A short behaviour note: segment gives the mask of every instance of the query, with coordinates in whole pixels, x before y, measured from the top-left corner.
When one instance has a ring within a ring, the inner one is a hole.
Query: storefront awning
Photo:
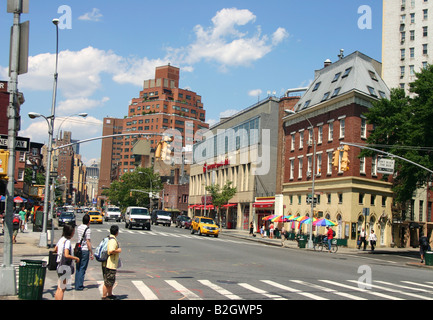
[[[234,207],[238,205],[236,204],[227,204],[222,206],[225,208]]]
[[[254,202],[253,205],[254,208],[269,208],[274,206],[275,201],[263,201],[261,202]]]

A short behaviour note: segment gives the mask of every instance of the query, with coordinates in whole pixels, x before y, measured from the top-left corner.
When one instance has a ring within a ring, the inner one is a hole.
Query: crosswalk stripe
[[[375,282],[384,284],[399,287],[408,290],[421,291],[419,292],[433,293],[432,291],[427,290],[419,288],[412,287],[400,285],[388,282],[376,280]]]
[[[179,283],[175,280],[165,280],[166,284],[167,283],[174,288],[180,293],[190,300],[203,300],[200,297]]]
[[[278,295],[271,294],[266,291],[263,290],[255,287],[246,283],[240,283],[238,284],[244,288],[259,294],[263,295],[268,298],[275,300],[289,300]]]
[[[144,284],[143,281],[131,281],[140,292],[146,301],[147,300],[158,300],[158,298],[149,287]]]
[[[358,287],[349,286],[344,284],[333,281],[327,280],[318,280],[329,284],[338,286],[353,290],[358,291],[369,294],[381,297],[382,298],[394,300],[403,300],[403,299],[391,296],[370,290],[362,289]]]
[[[316,284],[308,283],[303,281],[297,280],[290,280],[293,282],[311,287],[318,290],[322,290],[326,292],[335,294],[349,299],[358,300],[366,300],[368,299],[364,298],[343,292],[340,292],[336,290],[321,286]]]
[[[242,298],[221,287],[217,285],[212,283],[208,280],[198,280],[199,282],[208,287],[212,289],[218,293],[232,300],[243,300]]]
[[[430,285],[421,284],[409,281],[403,281],[401,282],[405,283],[418,286],[429,288],[429,289],[433,289],[433,287]]]
[[[296,289],[277,283],[273,281],[267,280],[260,280],[263,282],[278,288],[283,290],[301,295],[315,300],[329,300],[327,299],[307,292],[303,292],[300,290]]]
[[[429,298],[425,297],[419,296],[419,294],[415,294],[398,290],[393,289],[381,286],[374,284],[368,284],[372,287],[374,287],[381,290],[388,291],[405,295],[417,298],[426,300],[430,300]],[[356,280],[347,280],[350,282],[358,284],[359,282]]]

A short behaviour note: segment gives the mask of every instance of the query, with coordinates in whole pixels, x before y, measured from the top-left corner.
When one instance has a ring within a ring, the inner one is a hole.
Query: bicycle
[[[314,243],[314,250],[317,251],[323,251],[324,248],[327,248],[324,250],[328,250],[328,243],[327,238],[323,236],[320,240]],[[338,246],[332,239],[331,241],[331,253],[336,253],[338,250]]]

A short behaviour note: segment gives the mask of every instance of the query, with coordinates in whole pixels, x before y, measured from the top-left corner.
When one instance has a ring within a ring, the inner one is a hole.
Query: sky
[[[207,122],[212,125],[218,122],[221,116],[228,116],[248,107],[267,97],[269,92],[279,97],[288,89],[308,86],[314,79],[314,71],[322,68],[325,60],[337,61],[341,48],[346,56],[357,50],[381,62],[382,51],[382,0],[222,0],[209,1],[197,0],[171,0],[159,1],[137,0],[30,0],[29,13],[21,15],[21,22],[30,21],[29,58],[28,73],[18,76],[18,89],[24,94],[25,102],[21,107],[21,137],[29,137],[33,142],[47,143],[48,129],[45,119],[29,119],[28,112],[36,112],[49,117],[51,111],[56,45],[56,30],[52,20],[59,19],[59,76],[55,117],[54,136],[64,130],[72,131],[72,138],[79,140],[102,136],[102,119],[107,116],[119,118],[126,117],[130,100],[137,98],[145,80],[154,79],[155,67],[170,64],[180,68],[180,87],[189,89],[202,96]],[[0,80],[8,80],[10,28],[13,22],[13,15],[6,10],[7,0],[0,0],[0,39],[4,45],[0,47]],[[100,158],[101,140],[81,144],[80,153],[85,164],[89,165]],[[85,120],[75,116],[82,111],[89,114]]]

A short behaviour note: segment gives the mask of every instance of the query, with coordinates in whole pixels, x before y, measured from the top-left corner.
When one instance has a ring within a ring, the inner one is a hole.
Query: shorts
[[[103,266],[102,265],[102,270],[104,281],[104,285],[107,287],[113,287],[115,283],[116,277],[116,270],[114,269],[109,269]]]

